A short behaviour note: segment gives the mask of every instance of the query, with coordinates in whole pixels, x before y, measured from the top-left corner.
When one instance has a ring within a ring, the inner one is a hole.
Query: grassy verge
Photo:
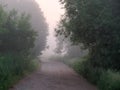
[[[120,90],[120,73],[119,72],[111,71],[113,70],[109,70],[103,73],[102,74],[99,81],[96,82],[98,82],[98,86],[100,89],[101,90]]]
[[[84,77],[89,81],[94,84],[98,86],[99,90],[120,90],[120,72],[116,72],[113,70],[105,70],[102,68],[94,68],[88,60],[87,62],[87,57],[82,57],[84,58],[74,59],[68,60],[64,60],[64,62],[70,66],[78,73]]]
[[[8,90],[8,88],[9,88],[13,85],[25,75],[29,72],[31,72],[35,69],[35,65],[33,63],[33,59],[32,61],[30,57],[26,57],[22,55],[8,54],[4,55],[0,55],[0,90]]]

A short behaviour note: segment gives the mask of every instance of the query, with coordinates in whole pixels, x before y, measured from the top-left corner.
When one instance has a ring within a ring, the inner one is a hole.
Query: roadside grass
[[[117,72],[114,70],[106,70],[102,68],[94,68],[89,61],[88,61],[86,56],[81,58],[76,58],[68,60],[63,60],[63,62],[73,68],[76,72],[84,77],[89,81],[95,85],[100,89],[98,90],[120,90],[120,73],[118,70]]]
[[[120,90],[120,72],[116,72],[111,70],[109,70],[105,72],[101,75],[99,82],[98,80],[98,86],[100,89],[101,90]]]
[[[27,74],[35,70],[36,67],[35,62],[36,61],[31,60],[31,59],[30,57],[26,57],[22,55],[15,55],[11,54],[8,54],[4,55],[0,55],[0,90],[8,90],[8,88],[13,87],[11,86],[18,82],[18,80],[19,80],[25,76]]]

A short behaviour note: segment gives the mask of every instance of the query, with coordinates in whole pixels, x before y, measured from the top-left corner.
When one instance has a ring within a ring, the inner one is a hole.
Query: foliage
[[[120,73],[109,70],[106,72],[104,72],[101,76],[100,81],[98,81],[98,85],[100,89],[101,90],[120,90]]]
[[[60,1],[64,6],[64,7],[66,10],[66,12],[58,27],[59,28],[55,31],[59,34],[57,35],[64,35],[65,37],[69,37],[74,44],[78,44],[83,43],[85,48],[89,49],[90,59],[94,67],[98,67],[107,69],[111,68],[112,69],[120,70],[120,62],[119,58],[120,52],[120,17],[119,4],[120,4],[118,0],[113,0],[115,1],[109,0],[60,0]]]
[[[99,81],[102,70],[103,69],[98,68],[94,68],[90,62],[88,61],[86,57],[80,59],[79,60],[74,62],[72,66],[75,71],[86,78],[87,79],[94,84],[97,84],[98,80]]]
[[[35,45],[33,49],[32,47],[32,55],[34,55],[34,57],[39,56],[46,47],[47,38],[48,32],[48,26],[45,19],[42,11],[41,10],[41,9],[35,0],[0,0],[0,1],[2,4],[3,5],[5,4],[6,5],[5,9],[7,10],[5,11],[12,11],[10,10],[14,9],[20,14],[24,12],[30,15],[30,19],[29,23],[30,23],[32,28],[33,28],[36,33],[37,31],[37,37],[35,41]]]
[[[119,84],[120,86],[120,79],[119,81],[120,74],[112,71],[106,71],[110,69],[110,70],[119,71],[120,69],[120,58],[119,60],[120,52],[120,5],[120,1],[118,0],[60,0],[66,10],[65,14],[61,20],[59,26],[58,25],[58,29],[55,30],[59,37],[59,35],[64,35],[65,38],[70,38],[71,42],[78,45],[82,43],[84,45],[84,49],[88,49],[89,51],[89,57],[85,61],[83,60],[75,63],[73,67],[77,72],[81,74],[93,83],[98,84],[101,90],[118,90],[120,89]]]
[[[0,29],[0,53],[5,53],[12,52],[19,53],[23,53],[25,54],[30,53],[30,49],[34,47],[34,42],[36,34],[31,27],[29,21],[29,17],[24,14],[22,14],[22,15],[18,17],[17,14],[17,12],[13,10],[14,11],[10,11],[7,15],[6,11],[5,13],[1,7],[1,9],[0,18],[4,20],[2,21],[1,19],[0,22],[1,20]]]
[[[80,62],[79,59],[79,57],[75,58],[69,59],[65,57],[64,56],[62,60],[63,62],[64,63],[73,68],[74,66],[77,68],[75,69],[77,69],[78,64],[79,63],[75,63],[76,62]],[[79,73],[79,70],[80,69],[77,70],[76,71]],[[75,64],[76,64],[77,64],[76,67]]]
[[[0,90],[8,90],[8,88],[9,88],[19,80],[22,76],[28,72],[31,72],[29,71],[34,70],[34,67],[31,58],[32,60],[32,58],[24,56],[19,54],[20,55],[16,54],[17,55],[13,54],[7,54],[5,55],[0,55],[0,79],[1,77],[0,82]]]
[[[119,90],[120,88],[120,73],[113,70],[108,70],[106,71],[105,69],[101,68],[93,68],[92,64],[90,64],[90,62],[86,59],[88,58],[84,57],[77,60],[74,60],[74,63],[72,60],[72,64],[70,59],[70,61],[68,60],[67,62],[68,66],[70,62],[70,64],[75,71],[81,75],[94,84],[98,86],[100,90]]]
[[[62,34],[61,36],[57,36],[56,39],[56,44],[55,53],[60,54],[64,54],[64,58],[66,59],[70,59],[78,57],[78,58],[81,57],[82,57],[88,54],[88,50],[84,50],[80,48],[84,45],[81,44],[77,45],[72,45],[72,44],[69,39],[70,38],[64,38],[64,37]]]
[[[31,54],[31,50],[34,46],[34,42],[36,38],[36,32],[34,31],[33,30],[30,23],[29,22],[29,16],[23,13],[18,15],[16,11],[15,10],[9,11],[11,12],[7,12],[2,8],[4,7],[0,6],[0,90],[8,90],[9,86],[10,87],[17,81],[27,72],[33,70],[32,61],[33,58]]]

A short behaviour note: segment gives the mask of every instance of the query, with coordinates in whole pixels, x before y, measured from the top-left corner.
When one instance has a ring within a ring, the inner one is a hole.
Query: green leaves
[[[66,39],[67,38],[69,37],[73,43],[78,44],[83,43],[85,48],[89,49],[90,59],[92,63],[95,67],[102,67],[106,69],[110,68],[120,70],[120,62],[119,57],[120,53],[117,51],[120,50],[120,13],[119,8],[120,8],[119,4],[120,4],[117,0],[111,1],[113,0],[61,0],[61,1],[64,6],[66,10],[65,16],[63,18],[60,23],[60,25],[56,31],[58,34],[59,35],[64,35]]]
[[[33,30],[29,21],[30,19],[28,15],[24,14],[19,14],[19,16],[15,10],[13,10],[8,13],[0,6],[0,79],[0,90],[8,90],[8,88],[9,88],[19,80],[22,76],[26,74],[26,72],[34,70],[32,65],[33,65],[32,61],[33,57],[31,54],[31,50],[34,46],[34,42],[36,38],[36,32]]]
[[[0,11],[1,11],[0,15],[0,18],[4,20],[2,22],[1,20],[0,29],[0,53],[13,52],[22,53],[20,52],[24,53],[22,52],[26,53],[30,52],[31,48],[33,48],[35,39],[36,37],[36,32],[34,31],[33,30],[29,21],[29,19],[30,19],[28,15],[24,14],[18,15],[16,11],[14,10],[10,11],[9,13],[5,13],[4,9],[1,6]]]

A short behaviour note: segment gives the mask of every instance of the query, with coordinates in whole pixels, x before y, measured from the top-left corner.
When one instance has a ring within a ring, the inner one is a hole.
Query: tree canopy
[[[12,52],[17,53],[30,53],[30,51],[34,46],[34,42],[36,37],[36,33],[32,28],[30,22],[29,24],[29,20],[30,20],[28,15],[24,14],[24,13],[19,16],[15,10],[10,11],[9,13],[5,12],[5,11],[0,5],[0,53],[12,53],[10,52],[14,53]]]
[[[57,37],[56,36],[56,40],[57,44],[55,50],[56,53],[59,54],[64,54],[64,58],[65,57],[68,59],[74,58],[78,58],[79,56],[79,58],[84,56],[87,55],[88,51],[89,50],[85,50],[81,49],[82,45],[83,44],[78,45],[74,45],[70,42],[69,38],[65,39],[64,40],[64,36],[62,35]]]
[[[46,46],[46,42],[48,41],[46,41],[48,33],[48,26],[43,15],[43,13],[39,7],[36,1],[34,0],[0,0],[0,1],[2,4],[3,5],[4,5],[7,11],[12,11],[10,10],[15,9],[18,13],[19,14],[23,13],[23,12],[27,14],[29,14],[31,19],[30,20],[31,25],[35,32],[36,30],[37,34],[37,37],[35,41],[35,45],[33,49],[32,50],[32,54],[34,54],[36,56],[40,55],[43,50],[44,50]]]
[[[36,35],[37,35],[35,29],[34,31],[31,25],[30,20],[30,16],[24,13],[20,14],[16,12],[18,11],[13,10],[10,10],[9,12],[4,9],[6,7],[4,7],[0,5],[0,78],[1,76],[0,83],[0,90],[8,90],[11,86],[28,72],[34,70],[33,58],[34,55],[30,53],[35,45]]]
[[[120,7],[119,4],[120,4],[119,0],[77,0],[60,0],[60,1],[64,6],[64,7],[66,10],[65,14],[60,23],[57,30],[55,31],[60,35],[64,35],[65,37],[69,37],[74,44],[78,44],[82,43],[86,49],[89,49],[89,58],[91,61],[94,67],[103,67],[107,69],[110,68],[120,70],[120,58],[119,60],[120,52],[120,11],[119,12]]]

